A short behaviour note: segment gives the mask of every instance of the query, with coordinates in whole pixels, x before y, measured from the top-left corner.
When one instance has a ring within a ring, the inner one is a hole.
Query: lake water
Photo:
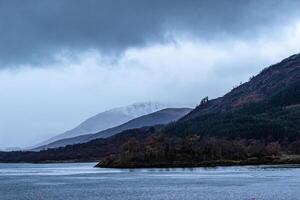
[[[151,169],[129,170],[103,169],[93,168],[94,163],[77,163],[73,164],[0,164],[0,200],[41,200],[45,199],[62,200],[76,200],[80,199],[89,200],[142,200],[146,199],[161,200],[181,200],[185,199],[198,200],[250,200],[255,198],[257,200],[296,200],[300,199],[300,166],[255,166],[233,167],[203,168],[181,169]]]

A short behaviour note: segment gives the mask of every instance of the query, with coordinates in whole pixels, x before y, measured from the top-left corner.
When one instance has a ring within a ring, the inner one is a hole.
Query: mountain
[[[166,124],[171,122],[176,121],[191,111],[193,109],[187,108],[168,108],[156,112],[138,117],[123,124],[103,131],[101,131],[95,134],[91,134],[79,136],[71,138],[62,139],[46,145],[38,147],[39,148],[34,149],[35,151],[39,150],[52,148],[63,147],[67,145],[70,145],[80,143],[84,143],[95,139],[102,138],[106,138],[126,130],[131,129],[144,127],[149,126]]]
[[[149,126],[160,125],[167,124],[171,122],[174,122],[181,118],[190,112],[193,109],[187,108],[168,108],[140,117],[132,120],[122,125],[109,129],[105,130],[93,135],[90,138],[90,140],[101,138],[106,138],[111,136],[117,133],[119,133],[126,130],[144,127]]]
[[[29,161],[34,162],[65,161],[90,161],[101,160],[98,166],[103,167],[177,167],[252,164],[265,164],[300,163],[300,54],[290,57],[265,69],[256,76],[252,77],[248,82],[241,85],[221,97],[210,100],[206,98],[201,101],[200,105],[185,116],[174,123],[166,125],[127,130],[107,138],[93,140],[83,144],[69,145],[65,147],[36,152],[0,152],[0,161],[11,162]]]
[[[299,133],[300,129],[300,117],[299,113],[300,101],[300,53],[285,59],[279,63],[266,68],[256,76],[252,77],[248,82],[237,87],[222,97],[211,100],[204,99],[195,109],[186,116],[171,127],[168,127],[167,132],[177,134],[186,134],[195,133],[208,135],[231,136],[255,137],[256,138],[270,136],[275,137],[288,137]]]
[[[88,134],[96,133],[100,131],[120,125],[128,121],[138,117],[144,115],[155,112],[162,109],[167,108],[174,104],[167,104],[155,102],[144,102],[142,103],[136,103],[125,107],[121,107],[108,110],[100,113],[86,120],[80,124],[76,127],[70,130],[49,139],[43,142],[38,144],[31,148],[32,149],[52,143],[56,141],[68,138],[76,137],[81,135]]]
[[[258,103],[263,104],[268,104],[273,107],[280,106],[286,106],[299,103],[299,99],[300,63],[300,54],[297,54],[285,59],[279,63],[266,68],[260,73],[256,76],[250,78],[249,81],[233,89],[233,90],[222,97],[208,101],[199,106],[184,119],[188,119],[195,118],[202,115],[210,113],[222,113],[235,111],[239,109],[244,108],[246,105]]]

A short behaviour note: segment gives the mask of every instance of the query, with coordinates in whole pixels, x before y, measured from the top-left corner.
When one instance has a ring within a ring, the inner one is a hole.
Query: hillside
[[[180,118],[182,117],[192,110],[193,109],[187,108],[168,108],[150,114],[144,115],[142,116],[129,121],[119,126],[114,127],[100,132],[95,134],[90,134],[59,140],[49,144],[34,149],[35,151],[40,150],[52,148],[63,147],[67,145],[77,144],[79,143],[83,143],[96,139],[102,138],[106,138],[126,130],[131,129],[139,128],[149,126],[160,125],[167,124],[171,122],[176,121]]]
[[[300,103],[299,102],[299,93],[300,71],[300,54],[297,54],[285,59],[279,63],[266,68],[256,76],[250,78],[249,81],[237,87],[222,97],[211,100],[201,105],[201,104],[182,120],[182,121],[194,118],[202,115],[216,113],[223,113],[236,111],[252,104],[261,104],[268,105],[271,107],[286,106]]]
[[[251,78],[248,82],[241,85],[231,91],[222,97],[208,101],[199,105],[195,109],[182,119],[175,124],[167,128],[167,132],[175,134],[189,134],[193,133],[204,134],[212,136],[216,136],[257,138],[269,136],[274,137],[291,137],[298,134],[300,130],[300,117],[299,113],[300,103],[300,55],[294,55],[277,64],[271,66],[265,69],[259,74]]]

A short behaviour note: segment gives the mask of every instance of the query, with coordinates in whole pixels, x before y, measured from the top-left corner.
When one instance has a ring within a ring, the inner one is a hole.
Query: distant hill
[[[141,140],[146,139],[149,134],[153,132],[148,130],[148,128],[144,128],[140,129],[135,129],[127,130],[121,133],[105,139],[97,139],[86,143],[71,145],[64,147],[52,149],[44,150],[38,152],[34,151],[26,151],[0,152],[0,162],[49,162],[66,161],[75,162],[98,161],[102,158],[111,154],[118,153],[120,152],[122,144],[126,141],[131,137],[135,137]]]
[[[100,113],[86,120],[76,127],[70,130],[49,139],[30,148],[30,149],[34,149],[54,142],[60,140],[68,138],[76,137],[81,135],[88,134],[96,133],[100,131],[120,125],[128,121],[138,117],[144,115],[155,112],[162,109],[170,107],[173,104],[167,104],[155,102],[144,102],[142,103],[136,103],[125,107],[121,107],[108,110]]]
[[[39,150],[52,148],[63,147],[67,145],[70,145],[79,143],[83,143],[96,139],[101,138],[105,138],[109,137],[113,135],[129,129],[139,128],[149,126],[167,124],[176,121],[190,112],[193,109],[187,108],[168,108],[150,114],[144,115],[142,116],[129,121],[121,125],[93,134],[84,135],[71,138],[64,139],[56,141],[47,145],[42,146],[35,149],[34,148],[35,151]]]
[[[9,148],[6,148],[3,150],[2,151],[10,152],[9,151],[20,151],[23,150],[20,148],[19,147],[9,147]],[[1,150],[0,151],[1,151]]]

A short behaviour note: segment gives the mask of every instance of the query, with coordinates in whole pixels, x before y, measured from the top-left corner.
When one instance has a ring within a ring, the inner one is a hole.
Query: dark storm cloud
[[[239,0],[210,0],[204,1],[180,0],[150,0],[74,0],[0,0],[0,67],[21,64],[34,64],[50,61],[54,54],[62,50],[69,50],[74,53],[90,49],[97,49],[105,54],[118,54],[130,47],[139,47],[154,43],[162,43],[171,41],[173,37],[184,35],[195,37],[202,40],[216,40],[231,37],[250,38],[262,30],[268,30],[294,19],[300,7],[298,1],[266,0]]]

